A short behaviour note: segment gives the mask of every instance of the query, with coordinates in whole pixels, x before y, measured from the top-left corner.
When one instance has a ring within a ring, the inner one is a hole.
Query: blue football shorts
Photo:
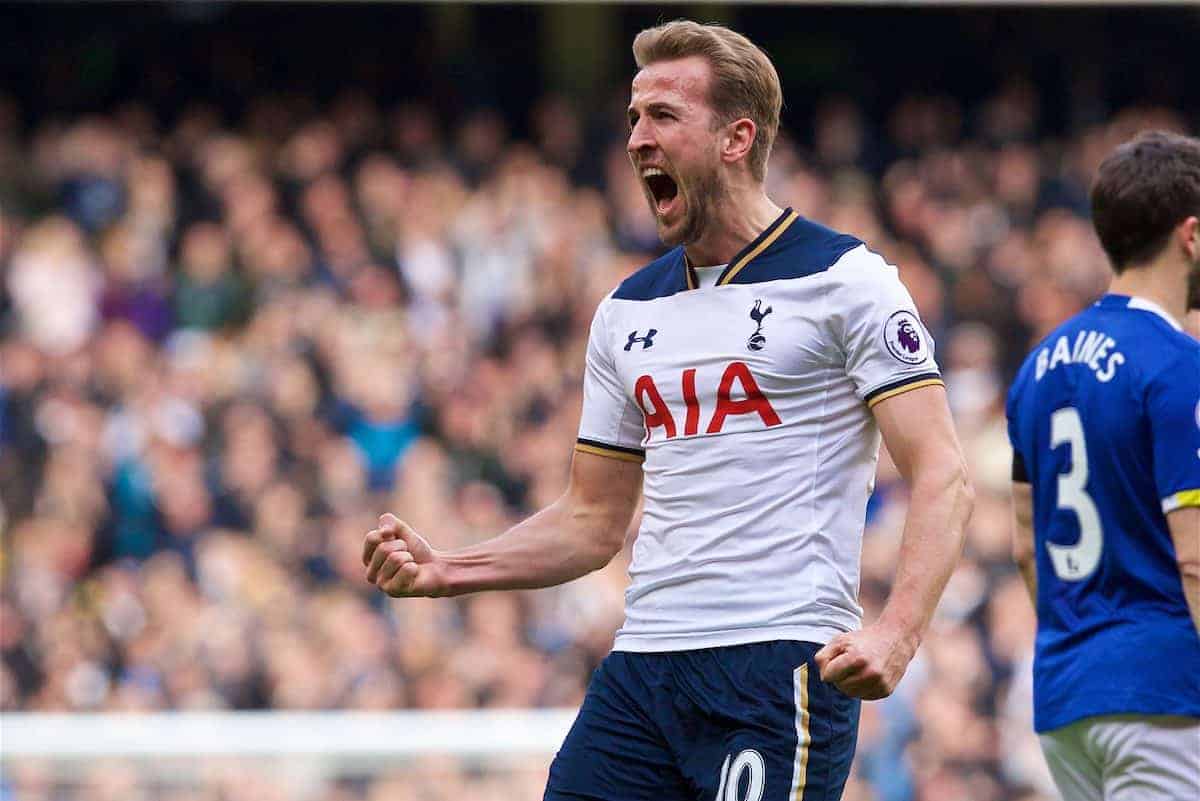
[[[595,672],[577,718],[551,766],[544,801],[835,801],[841,797],[856,746],[860,702],[821,680],[813,656],[821,646],[807,642],[773,641],[733,646],[660,653],[612,652]]]

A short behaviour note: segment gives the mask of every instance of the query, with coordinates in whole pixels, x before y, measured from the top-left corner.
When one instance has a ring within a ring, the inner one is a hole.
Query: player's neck
[[[1178,265],[1164,259],[1141,266],[1127,268],[1123,273],[1115,277],[1109,288],[1110,293],[1137,297],[1153,302],[1169,313],[1176,321],[1182,323],[1187,315],[1187,265]]]
[[[783,211],[763,193],[760,185],[753,190],[742,193],[732,191],[722,196],[713,208],[713,212],[705,227],[705,232],[699,239],[685,246],[687,256],[691,264],[699,266],[726,264],[740,251],[761,234]]]

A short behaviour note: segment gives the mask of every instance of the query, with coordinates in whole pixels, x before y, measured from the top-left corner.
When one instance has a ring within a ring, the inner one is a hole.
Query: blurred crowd
[[[363,581],[361,540],[383,511],[395,511],[441,548],[491,537],[562,492],[578,422],[584,346],[593,309],[606,292],[661,250],[646,202],[624,152],[623,97],[584,112],[562,97],[545,98],[520,142],[497,111],[482,108],[449,122],[421,104],[381,109],[366,95],[349,91],[324,107],[298,96],[262,96],[237,120],[206,106],[189,106],[168,122],[137,102],[97,115],[31,121],[0,99],[0,579],[0,709],[45,712],[292,709],[390,710],[576,706],[621,617],[628,551],[604,570],[557,589],[434,600],[389,600]],[[862,238],[898,267],[932,333],[979,495],[966,550],[919,656],[893,698],[866,705],[848,801],[1037,801],[1055,798],[1031,729],[1030,665],[1034,617],[1009,555],[1004,390],[1015,367],[1037,338],[1102,293],[1110,275],[1086,218],[1089,177],[1111,146],[1145,126],[1186,130],[1187,122],[1164,108],[1114,109],[1105,122],[1057,139],[1044,134],[1034,88],[1016,81],[969,109],[942,97],[903,96],[880,125],[847,97],[825,99],[806,130],[783,131],[769,166],[769,193],[778,204]],[[250,778],[140,784],[133,767],[103,764],[68,782],[44,765],[10,764],[0,783],[3,801],[423,801],[537,798],[545,761],[497,774],[447,759],[290,791]],[[884,457],[865,535],[862,600],[870,618],[888,593],[906,504],[905,489]]]

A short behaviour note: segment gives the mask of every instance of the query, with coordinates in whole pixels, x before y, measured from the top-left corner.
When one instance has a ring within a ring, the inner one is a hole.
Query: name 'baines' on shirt
[[[1118,345],[1116,340],[1104,332],[1092,330],[1079,330],[1072,343],[1068,335],[1059,335],[1052,343],[1048,342],[1040,349],[1036,358],[1036,381],[1041,381],[1045,374],[1063,365],[1086,365],[1095,375],[1097,380],[1103,383],[1111,381],[1115,375],[1118,367],[1126,361],[1125,355],[1119,350],[1114,350]]]

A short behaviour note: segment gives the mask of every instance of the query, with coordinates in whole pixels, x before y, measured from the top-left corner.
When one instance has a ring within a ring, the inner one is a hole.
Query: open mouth
[[[656,211],[661,215],[667,213],[678,195],[678,186],[675,180],[662,170],[655,168],[648,168],[643,171],[643,179],[653,198]]]

